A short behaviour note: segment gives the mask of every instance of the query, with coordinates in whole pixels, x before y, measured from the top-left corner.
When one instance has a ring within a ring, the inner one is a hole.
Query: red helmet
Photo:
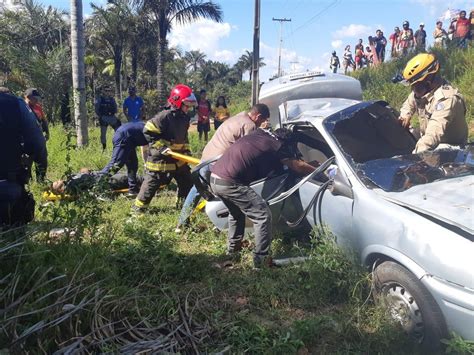
[[[168,101],[169,104],[174,107],[180,109],[183,103],[183,102],[189,106],[195,106],[197,102],[195,95],[193,93],[191,88],[187,86],[182,84],[177,84],[171,91]]]

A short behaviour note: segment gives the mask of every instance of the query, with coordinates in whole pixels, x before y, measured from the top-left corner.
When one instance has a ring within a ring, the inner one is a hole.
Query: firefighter
[[[403,127],[409,128],[411,118],[416,112],[419,116],[421,137],[417,142],[414,153],[435,149],[441,144],[462,146],[466,143],[468,135],[468,128],[466,120],[466,105],[464,99],[457,89],[452,86],[439,75],[440,64],[433,54],[422,53],[417,55],[408,62],[403,72],[403,83],[411,86],[412,91],[401,107],[399,120]]]
[[[148,121],[145,125],[143,132],[149,144],[148,156],[145,165],[146,170],[144,180],[134,204],[132,208],[135,212],[143,212],[149,204],[159,187],[168,184],[174,177],[178,186],[178,207],[187,195],[193,184],[191,178],[190,168],[186,163],[176,160],[162,153],[168,148],[178,153],[189,154],[188,130],[190,123],[190,119],[187,114],[189,110],[197,104],[197,100],[191,89],[185,85],[179,84],[172,89],[168,100],[169,108],[164,110]]]
[[[35,116],[23,100],[10,94],[6,88],[0,88],[0,151],[5,153],[0,155],[0,231],[23,225],[33,220],[35,202],[31,194],[26,190],[25,186],[30,178],[29,165],[25,158],[26,154],[38,164],[44,164],[47,158],[45,138]]]

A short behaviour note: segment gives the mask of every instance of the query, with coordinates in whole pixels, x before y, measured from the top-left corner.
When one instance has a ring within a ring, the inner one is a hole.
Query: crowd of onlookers
[[[369,36],[367,44],[364,44],[363,39],[359,39],[352,52],[350,44],[345,46],[342,61],[342,67],[346,75],[349,69],[354,71],[366,67],[375,66],[385,61],[386,57],[386,47],[390,43],[390,54],[392,58],[404,56],[412,52],[426,52],[427,34],[424,23],[419,23],[419,28],[415,31],[411,28],[409,21],[404,21],[401,29],[397,26],[387,40],[382,30],[378,29],[375,36]],[[467,48],[468,42],[474,38],[474,10],[472,10],[468,19],[466,11],[462,10],[451,19],[449,27],[447,31],[443,28],[443,22],[439,20],[436,22],[436,26],[433,32],[434,46],[445,48],[450,45],[460,48]],[[335,51],[333,51],[330,61],[330,68],[335,74],[341,66],[341,63]]]

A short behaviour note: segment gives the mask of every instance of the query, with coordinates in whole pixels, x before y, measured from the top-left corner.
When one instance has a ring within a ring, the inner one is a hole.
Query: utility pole
[[[290,19],[284,18],[272,18],[272,21],[278,21],[280,24],[280,42],[279,49],[278,68],[278,77],[282,76],[281,75],[281,55],[283,39],[282,36],[282,26],[283,22],[291,22],[291,17]]]
[[[255,0],[254,26],[253,47],[253,52],[252,75],[252,106],[258,103],[259,87],[259,70],[260,58],[259,53],[260,31],[260,0]]]

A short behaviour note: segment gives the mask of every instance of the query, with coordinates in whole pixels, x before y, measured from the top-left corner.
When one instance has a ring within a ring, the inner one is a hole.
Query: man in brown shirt
[[[270,118],[269,108],[264,104],[257,104],[248,112],[242,112],[226,120],[217,130],[202,152],[201,162],[205,162],[220,156],[234,143],[240,138],[254,131]],[[187,225],[192,211],[197,205],[201,197],[194,185],[187,196],[182,209],[175,232],[180,233],[183,226]],[[200,170],[200,176],[205,176],[210,167],[208,164]]]

